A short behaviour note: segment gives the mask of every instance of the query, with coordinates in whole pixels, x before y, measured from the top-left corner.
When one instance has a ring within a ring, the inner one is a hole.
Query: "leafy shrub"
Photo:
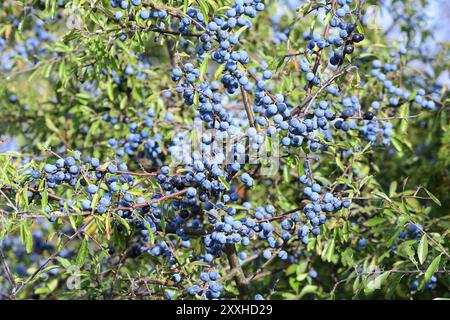
[[[376,1],[267,1],[255,0],[149,1],[145,0],[79,1],[4,1],[0,15],[0,96],[1,102],[0,209],[0,294],[1,298],[164,299],[241,299],[448,298],[449,152],[448,92],[441,80],[448,69],[448,44],[430,40],[433,30],[428,28],[424,1],[391,1],[383,7]],[[387,10],[393,18],[392,26],[383,29],[379,9]]]

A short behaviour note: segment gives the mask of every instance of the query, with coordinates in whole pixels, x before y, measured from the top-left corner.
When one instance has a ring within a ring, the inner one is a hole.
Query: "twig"
[[[186,189],[155,199],[152,199],[144,203],[135,204],[127,207],[117,207],[112,209],[112,211],[120,211],[118,210],[126,211],[138,208],[143,207],[149,206],[151,204],[164,201],[168,199],[176,197],[184,194],[188,191]]]
[[[248,282],[239,261],[234,244],[225,244],[224,250],[228,258],[230,265],[232,274],[234,273],[237,286],[239,291],[239,295],[241,299],[249,299],[249,291]]]
[[[305,107],[306,107],[304,114],[305,116],[311,104],[323,90],[329,86],[334,80],[342,75],[346,72],[351,68],[354,66],[351,64],[349,64],[344,67],[340,69],[336,70],[336,72],[312,95],[308,95],[302,102],[300,106],[296,107],[292,112],[292,116],[296,115],[297,114]]]
[[[315,75],[317,71],[320,64],[321,54],[323,49],[319,49],[316,54],[316,57],[314,65],[312,71],[313,74]],[[328,23],[325,27],[322,37],[323,39],[327,39],[330,28],[330,23]],[[310,95],[312,89],[313,83],[311,80],[308,84],[307,89],[307,94]],[[334,0],[332,2],[331,9],[329,10],[334,11],[335,11],[336,3],[336,1]]]
[[[249,123],[251,127],[255,127],[255,125],[253,113],[251,107],[250,107],[247,94],[244,88],[241,86],[240,88],[243,99],[245,109]]]
[[[12,274],[10,269],[3,251],[2,244],[0,241],[0,257],[2,264],[3,264],[6,275],[11,287],[11,292],[15,292],[13,291],[15,290],[17,285],[13,275]]]

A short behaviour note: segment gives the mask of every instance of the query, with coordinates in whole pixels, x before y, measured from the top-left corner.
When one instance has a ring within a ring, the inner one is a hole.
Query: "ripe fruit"
[[[269,249],[265,249],[267,250],[264,250],[263,255],[264,258],[268,260],[269,259],[271,258],[272,254],[270,250]]]
[[[98,189],[99,188],[95,185],[91,185],[93,184],[89,185],[88,184],[87,190],[90,194],[94,194],[97,193]]]
[[[352,39],[353,42],[358,43],[364,40],[364,35],[358,33],[354,33],[356,34],[353,34]]]
[[[43,168],[46,173],[52,173],[56,172],[57,169],[56,166],[49,164],[45,164]]]
[[[354,49],[354,46],[350,44],[349,44],[345,46],[344,51],[347,54],[349,54],[353,53]]]
[[[371,112],[369,111],[365,113],[363,117],[365,120],[372,120],[374,118],[374,114]]]
[[[115,165],[111,164],[110,163],[107,167],[107,171],[110,173],[116,173],[117,169],[117,167]]]
[[[91,201],[87,200],[82,200],[82,210],[85,211],[90,210],[91,208]]]
[[[95,168],[99,167],[100,164],[99,159],[95,158],[92,158],[90,162],[90,164],[91,164],[93,168]]]

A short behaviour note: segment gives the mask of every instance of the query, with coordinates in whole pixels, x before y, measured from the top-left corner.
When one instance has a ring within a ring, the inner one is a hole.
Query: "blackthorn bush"
[[[432,40],[426,1],[393,0],[385,3],[352,0],[310,1],[217,0],[183,1],[115,0],[89,1],[41,0],[25,6],[22,1],[4,1],[0,6],[0,99],[1,103],[0,206],[0,299],[30,298],[107,299],[126,298],[175,299],[240,299],[421,298],[449,298],[449,189],[448,44]],[[384,28],[381,10],[391,16],[392,25]]]

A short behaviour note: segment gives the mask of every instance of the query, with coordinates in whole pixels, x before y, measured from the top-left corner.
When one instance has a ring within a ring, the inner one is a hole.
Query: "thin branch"
[[[292,116],[296,115],[297,114],[304,108],[305,108],[304,114],[299,116],[299,117],[303,117],[307,112],[311,104],[324,89],[331,85],[331,84],[334,80],[342,75],[347,72],[350,68],[355,67],[351,64],[349,64],[344,67],[336,70],[336,72],[312,95],[308,95],[302,102],[300,106],[296,107],[292,112]]]
[[[17,285],[14,277],[10,269],[3,251],[2,243],[0,241],[0,259],[3,265],[6,275],[11,287],[11,292],[15,292],[13,291],[15,290]]]
[[[253,113],[251,107],[250,107],[247,94],[244,88],[241,86],[240,88],[243,99],[245,109],[249,123],[249,124],[251,127],[255,127],[255,123]]]
[[[316,52],[316,57],[312,72],[315,75],[317,71],[320,64],[321,56],[323,49],[323,47]],[[330,23],[328,23],[325,27],[322,37],[323,39],[327,39],[330,28]],[[307,89],[307,94],[310,95],[312,89],[313,83],[311,80],[308,84]],[[337,1],[333,0],[331,5],[331,9],[330,10],[334,12],[336,6],[336,2]]]
[[[230,265],[231,269],[231,273],[234,274],[239,293],[240,298],[244,300],[249,298],[249,291],[248,282],[239,261],[234,244],[225,244],[224,250],[228,258]]]
[[[152,199],[144,203],[135,204],[127,207],[117,207],[112,209],[112,211],[120,211],[118,210],[127,211],[132,210],[138,208],[145,207],[151,205],[151,204],[161,202],[166,200],[172,198],[185,194],[187,191],[187,189],[185,189],[159,198],[153,199]]]

